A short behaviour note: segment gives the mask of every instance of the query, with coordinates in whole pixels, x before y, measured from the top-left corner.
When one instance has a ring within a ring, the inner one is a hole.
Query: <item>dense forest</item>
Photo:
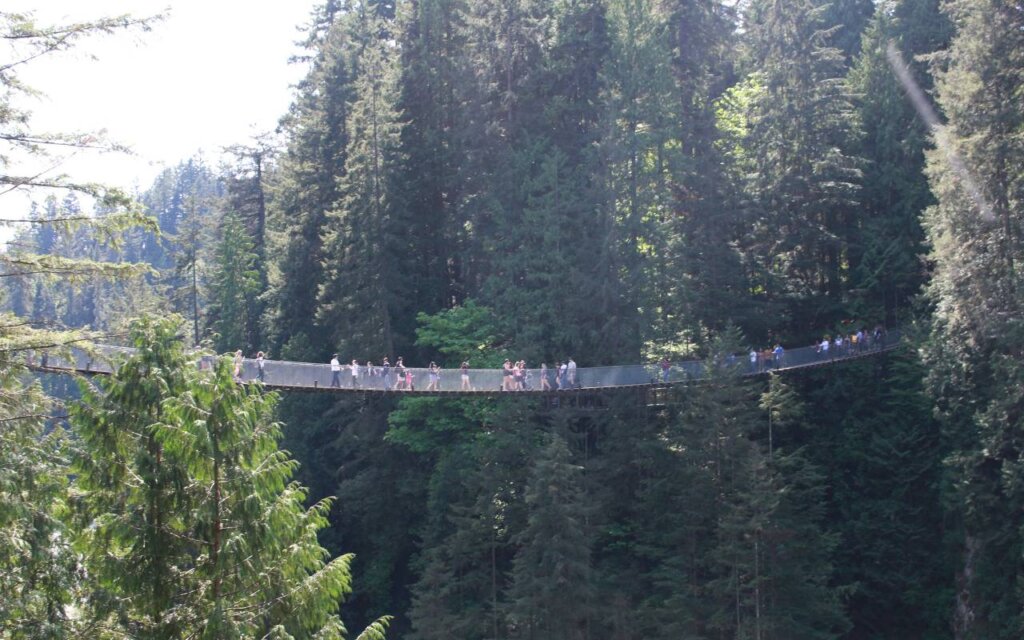
[[[1024,5],[1010,0],[328,0],[310,17],[300,58],[309,68],[277,130],[233,146],[216,165],[197,155],[164,172],[133,200],[75,187],[39,200],[2,257],[6,345],[17,344],[24,324],[53,337],[87,329],[140,346],[142,353],[106,383],[84,383],[67,421],[42,418],[38,383],[23,394],[13,346],[0,353],[4,398],[0,446],[0,551],[0,637],[341,637],[333,604],[352,590],[340,614],[366,638],[444,639],[1019,639],[1024,632],[1024,279]],[[750,378],[709,366],[710,379],[652,397],[611,391],[594,407],[557,406],[526,397],[450,398],[270,394],[233,384],[226,361],[208,375],[190,369],[184,346],[309,362],[384,360],[496,368],[505,357],[551,363],[571,356],[582,366],[705,358],[781,344],[796,346],[878,325],[902,328],[905,347],[884,355],[812,370]],[[27,120],[0,108],[0,127],[19,133]],[[67,224],[83,217],[84,200],[97,201],[94,224]],[[71,387],[44,376],[42,384],[67,398]],[[118,493],[131,472],[146,490]],[[48,636],[26,621],[45,612]],[[153,524],[157,512],[183,525]],[[6,92],[19,88],[0,68]]]

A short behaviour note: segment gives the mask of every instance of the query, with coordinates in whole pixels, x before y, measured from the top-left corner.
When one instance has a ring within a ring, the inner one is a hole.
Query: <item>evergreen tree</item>
[[[735,44],[734,32],[736,19],[731,10],[717,0],[697,2],[669,2],[672,48],[673,98],[676,103],[678,151],[674,154],[670,181],[672,210],[665,222],[669,235],[667,251],[670,272],[682,272],[683,278],[669,278],[666,284],[666,313],[676,316],[673,338],[703,339],[708,331],[719,331],[729,324],[751,325],[753,313],[746,301],[747,289],[741,258],[736,249],[742,223],[740,201],[735,195],[735,185],[719,142],[722,137],[716,121],[716,102],[734,79],[733,62],[726,56]]]
[[[607,2],[607,33],[609,53],[603,72],[604,84],[601,100],[606,111],[601,125],[607,189],[612,202],[622,268],[621,286],[635,292],[644,303],[640,311],[645,337],[663,342],[669,341],[666,326],[677,320],[679,303],[672,301],[665,281],[673,281],[674,265],[668,260],[665,221],[670,218],[669,210],[671,199],[670,177],[676,167],[673,161],[676,115],[672,81],[670,23],[658,0],[625,0]]]
[[[262,295],[268,288],[268,268],[270,261],[267,252],[268,227],[267,220],[270,198],[268,186],[272,181],[275,171],[274,159],[276,151],[267,135],[254,137],[250,144],[232,146],[228,150],[236,160],[224,177],[227,207],[231,210],[238,212],[252,241],[258,284],[256,294],[248,299],[246,334],[247,343],[253,347],[262,346],[263,340],[260,322],[265,310],[265,301]]]
[[[916,57],[942,50],[947,44],[950,31],[947,19],[940,11],[938,0],[905,0],[880,4],[864,37],[863,49],[850,72],[851,85],[857,96],[857,107],[864,134],[860,154],[866,159],[859,222],[861,241],[849,248],[854,287],[865,294],[865,302],[856,310],[868,316],[882,317],[896,325],[908,317],[910,299],[920,290],[926,276],[922,260],[924,252],[924,232],[920,223],[921,214],[933,200],[924,172],[924,150],[929,145],[927,125],[916,112],[892,68],[891,56],[898,53],[910,64],[915,79],[926,92],[931,89],[931,77]]]
[[[319,287],[323,280],[324,256],[322,238],[327,212],[334,208],[341,196],[339,177],[343,175],[348,139],[347,124],[353,74],[348,30],[340,15],[340,3],[328,2],[320,9],[306,44],[313,54],[310,71],[298,87],[298,96],[282,126],[289,140],[281,160],[272,220],[280,241],[270,248],[273,259],[268,296],[270,311],[267,318],[270,351],[298,360],[317,360],[330,353],[331,349],[318,335],[315,322]]]
[[[1018,3],[999,0],[955,1],[945,5],[957,30],[948,53],[947,68],[938,74],[936,85],[940,104],[949,124],[935,131],[937,148],[928,157],[929,180],[937,202],[927,213],[926,222],[935,268],[929,294],[936,307],[930,352],[931,384],[944,425],[954,447],[955,501],[964,524],[954,629],[958,638],[1009,638],[1019,636],[1024,623],[1021,593],[1024,493],[1020,482],[1024,369],[1020,357],[1022,304],[1019,270],[1024,249],[1020,221],[1024,175],[1024,147],[1019,133],[1024,127],[1024,101],[1020,100],[1024,77],[1024,16]]]
[[[401,124],[396,108],[397,99],[396,50],[384,33],[391,27],[367,7],[361,5],[350,15],[352,40],[359,44],[352,62],[355,76],[351,87],[356,99],[350,104],[347,123],[348,139],[340,201],[328,214],[323,234],[324,258],[324,280],[320,287],[318,316],[319,324],[327,329],[331,346],[346,351],[358,348],[364,353],[395,353],[392,317],[410,317],[416,312],[406,304],[403,275],[409,271],[408,253],[417,251],[415,244],[406,239],[408,231],[394,184],[394,174],[398,165]]]
[[[218,360],[213,371],[195,370],[176,335],[176,321],[137,322],[132,335],[137,349],[98,392],[87,389],[83,404],[73,414],[83,448],[76,460],[76,483],[82,496],[84,526],[80,543],[97,590],[90,599],[94,621],[102,627],[118,624],[125,632],[153,637],[250,637],[341,638],[345,630],[336,613],[341,598],[350,591],[349,555],[326,562],[326,553],[317,540],[317,531],[326,526],[330,500],[304,508],[305,489],[289,480],[297,464],[276,447],[280,429],[270,419],[275,398],[256,387],[236,384],[228,358]],[[385,617],[373,625],[379,635],[388,621]]]
[[[209,287],[208,326],[215,333],[214,348],[220,353],[241,349],[246,353],[252,353],[259,345],[251,341],[251,336],[248,330],[254,324],[249,318],[255,306],[254,300],[259,292],[258,256],[247,231],[239,217],[232,212],[227,212],[220,222],[219,240],[213,252]]]
[[[71,638],[75,626],[68,609],[77,600],[79,579],[76,558],[70,546],[69,531],[64,522],[67,506],[66,447],[61,426],[49,431],[53,403],[45,397],[39,384],[23,385],[23,371],[12,362],[11,353],[0,354],[0,384],[5,391],[0,396],[0,638]]]
[[[552,433],[536,456],[524,497],[528,512],[526,526],[515,536],[518,547],[513,563],[512,578],[508,593],[511,633],[513,637],[582,639],[587,637],[594,595],[587,516],[583,503],[582,468],[572,463],[570,452],[562,436]]]
[[[459,206],[464,175],[460,127],[467,121],[462,98],[468,92],[465,81],[472,73],[468,58],[463,54],[466,44],[465,22],[469,4],[466,0],[414,0],[402,4],[405,12],[399,12],[400,38],[400,107],[405,125],[401,130],[401,163],[397,183],[407,214],[403,220],[409,256],[401,256],[409,300],[415,302],[415,310],[434,313],[455,303],[461,303],[467,294],[462,272],[468,246]],[[394,318],[400,324],[399,335],[412,335],[406,319]]]
[[[850,152],[856,133],[854,114],[844,79],[845,70],[842,52],[831,45],[832,25],[825,21],[827,5],[809,0],[796,4],[765,0],[751,3],[746,13],[747,42],[753,70],[760,74],[761,91],[752,101],[746,145],[754,170],[749,188],[753,201],[748,240],[756,278],[753,285],[765,300],[782,302],[791,321],[799,328],[819,327],[835,320],[848,286],[848,247],[856,238],[850,227],[856,215],[861,176],[861,161]]]
[[[825,6],[825,22],[835,32],[832,38],[832,44],[843,53],[845,60],[848,66],[856,55],[861,51],[862,41],[862,33],[876,11],[876,3],[871,0],[834,0]]]

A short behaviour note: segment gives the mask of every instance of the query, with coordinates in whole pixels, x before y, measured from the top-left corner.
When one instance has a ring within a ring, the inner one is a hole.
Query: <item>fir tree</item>
[[[859,222],[861,241],[849,248],[854,287],[866,292],[865,304],[858,309],[862,314],[883,315],[887,321],[896,324],[908,317],[910,298],[920,290],[926,276],[922,258],[925,251],[920,216],[933,199],[924,174],[924,150],[929,145],[927,125],[916,112],[894,72],[889,58],[898,52],[911,66],[915,80],[927,91],[931,86],[931,77],[920,63],[915,62],[917,57],[940,50],[946,46],[950,30],[946,17],[940,13],[937,0],[906,0],[880,4],[864,36],[863,48],[850,73],[851,86],[857,95],[858,117],[864,132],[860,153],[866,159]]]
[[[64,521],[67,508],[66,441],[61,427],[51,430],[46,427],[54,419],[51,415],[53,402],[44,397],[39,384],[24,387],[21,368],[12,365],[10,354],[1,354],[0,381],[4,391],[0,398],[0,636],[7,638],[57,638],[72,637],[75,626],[68,609],[77,601],[79,585],[78,566],[70,544],[70,532]]]
[[[274,228],[281,240],[269,249],[273,259],[268,296],[270,311],[266,319],[271,351],[300,360],[318,359],[332,351],[318,336],[315,324],[318,290],[323,279],[324,256],[322,238],[327,213],[338,203],[348,141],[347,123],[353,73],[348,32],[337,3],[330,2],[324,5],[307,43],[312,52],[312,68],[300,84],[297,100],[282,124],[290,142],[281,158],[279,179],[272,217]]]
[[[749,233],[750,249],[758,271],[754,283],[767,301],[783,301],[797,323],[819,326],[834,319],[848,282],[847,259],[848,245],[857,239],[851,231],[860,186],[861,164],[851,151],[856,132],[853,108],[844,80],[845,69],[842,53],[831,44],[832,25],[826,21],[828,5],[808,0],[797,5],[767,0],[752,3],[747,12],[747,41],[753,66],[761,76],[762,90],[751,105],[747,146],[755,169],[750,187],[754,210]]]
[[[553,433],[536,457],[524,498],[528,512],[526,525],[515,538],[518,548],[513,562],[512,581],[508,589],[510,626],[513,638],[587,638],[594,595],[587,516],[583,502],[582,468],[572,463],[570,452],[562,436]]]
[[[96,624],[121,626],[125,632],[157,637],[250,637],[341,638],[345,630],[336,613],[341,598],[350,591],[349,555],[327,561],[316,532],[326,526],[330,499],[305,508],[306,489],[290,480],[297,464],[276,447],[280,429],[270,419],[275,398],[257,387],[236,384],[228,358],[219,360],[212,371],[197,370],[181,348],[175,321],[139,321],[133,332],[136,350],[99,393],[90,390],[73,416],[83,444],[76,461],[77,485],[82,497],[84,526],[80,543],[97,588],[90,601]],[[381,633],[387,617],[374,624],[373,633]]]
[[[403,291],[404,274],[409,272],[408,252],[416,252],[416,246],[408,241],[401,204],[396,194],[394,173],[400,161],[399,150],[401,124],[396,108],[397,99],[396,52],[391,42],[383,34],[390,26],[366,7],[361,7],[350,16],[352,39],[359,45],[352,63],[355,73],[351,88],[357,98],[350,104],[347,123],[348,139],[343,177],[340,184],[341,196],[335,208],[328,213],[323,233],[324,259],[324,280],[319,291],[318,319],[322,326],[329,328],[330,344],[344,351],[359,348],[364,353],[394,353],[395,347],[391,317],[415,315],[405,302],[407,298]]]
[[[208,326],[215,333],[214,346],[219,353],[240,349],[251,354],[259,345],[252,342],[248,329],[253,326],[250,315],[255,307],[254,300],[259,292],[258,255],[246,229],[236,214],[228,211],[220,221],[219,230],[220,238],[213,252],[209,287]]]
[[[985,0],[974,2],[952,2],[945,5],[957,30],[948,53],[948,67],[939,73],[936,84],[940,104],[949,124],[935,131],[937,149],[929,154],[928,174],[937,203],[927,211],[926,222],[935,268],[929,291],[936,310],[929,359],[933,392],[954,452],[950,458],[957,479],[955,496],[963,522],[963,542],[954,628],[957,637],[1002,639],[1018,636],[1022,627],[1020,577],[1024,572],[1020,551],[1024,497],[1020,481],[1024,376],[1020,358],[1022,304],[1019,270],[1024,248],[1020,220],[1024,154],[1020,132],[1024,126],[1024,102],[1019,98],[1024,81],[1024,16],[1016,2]]]

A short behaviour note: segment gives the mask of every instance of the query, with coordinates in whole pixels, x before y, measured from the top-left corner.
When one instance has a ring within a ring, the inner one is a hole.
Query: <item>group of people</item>
[[[817,353],[821,359],[843,357],[873,349],[884,347],[886,334],[884,327],[877,325],[873,331],[869,333],[863,328],[846,334],[838,333],[834,336],[825,335],[822,340],[814,345]]]
[[[762,373],[773,368],[778,369],[784,366],[785,349],[778,342],[773,348],[767,348],[760,351],[752,347],[748,355],[750,371],[752,373]]]
[[[388,390],[415,390],[415,377],[412,369],[405,366],[402,356],[398,357],[394,366],[386,356],[381,365],[376,367],[371,360],[362,365],[354,358],[350,364],[342,364],[338,354],[333,354],[329,364],[331,371],[330,388],[350,387],[354,389],[364,387]],[[545,362],[541,364],[539,372],[541,390],[562,390],[577,387],[577,365],[571,357],[564,362],[560,361],[550,370]],[[514,391],[533,390],[532,372],[527,366],[525,360],[513,361],[506,359],[502,368],[502,381],[500,387],[501,391]],[[424,391],[440,391],[442,368],[432,361],[426,371],[428,381]],[[460,391],[475,391],[470,379],[470,366],[467,360],[460,364]],[[241,374],[241,351],[236,353],[236,378]],[[349,379],[347,383],[342,380],[347,369]],[[260,365],[260,381],[264,379]]]
[[[541,363],[539,371],[540,383],[540,390],[544,391],[572,389],[577,387],[577,365],[571,357],[564,362],[558,361],[553,368],[549,368],[546,363]],[[527,366],[525,360],[520,360],[513,363],[509,358],[503,362],[501,391],[524,391],[533,390],[532,381],[532,372]]]
[[[237,381],[242,381],[243,367],[244,360],[242,350],[238,349],[233,356],[233,378]],[[255,361],[257,369],[257,379],[262,383],[265,379],[265,355],[263,351],[259,351],[256,356]]]
[[[330,360],[331,379],[330,387],[373,388],[388,390],[415,390],[415,376],[412,369],[405,366],[403,359],[400,355],[393,366],[386,356],[378,367],[371,360],[362,365],[354,358],[350,364],[342,364],[336,352]],[[530,370],[525,360],[505,359],[501,372],[500,391],[534,391],[533,373],[539,374],[539,391],[555,391],[579,388],[576,362],[571,357],[549,368],[546,363],[541,363],[539,370]],[[871,333],[861,327],[858,331],[824,336],[822,340],[812,345],[819,359],[838,358],[884,347],[886,339],[885,328],[878,324]],[[760,373],[785,367],[786,353],[781,344],[777,343],[771,348],[759,349],[751,348],[748,355],[750,373]],[[427,382],[425,391],[441,391],[442,368],[433,361],[426,370]],[[465,360],[460,366],[460,391],[475,391],[470,379],[470,364]],[[233,361],[233,375],[236,380],[242,381],[244,359],[241,350],[236,350]],[[669,383],[673,365],[666,357],[658,363],[661,383]],[[261,351],[255,356],[256,378],[261,382],[265,380],[265,354]],[[735,355],[729,355],[728,363],[739,364]],[[347,369],[348,381],[343,382],[343,374]]]
[[[342,385],[342,371],[348,368],[351,388],[358,388],[362,386],[378,386],[371,383],[374,378],[381,377],[381,385],[386,390],[414,390],[414,375],[411,369],[406,367],[402,357],[398,357],[393,366],[388,357],[384,358],[382,364],[378,367],[371,361],[367,361],[364,367],[354,358],[349,365],[341,365],[338,354],[334,353],[330,362],[332,376],[330,387],[339,389]],[[429,370],[430,381],[427,390],[437,390],[440,376],[440,369],[433,361]],[[364,377],[363,384],[359,381]]]

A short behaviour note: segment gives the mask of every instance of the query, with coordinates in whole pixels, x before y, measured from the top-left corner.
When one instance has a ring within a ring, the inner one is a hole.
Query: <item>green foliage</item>
[[[46,427],[54,404],[44,397],[39,384],[23,385],[23,371],[4,356],[0,376],[3,391],[0,395],[0,638],[71,638],[75,627],[67,608],[75,602],[80,587],[76,558],[70,547],[69,532],[64,523],[67,508],[66,443],[61,426],[48,433]]]
[[[280,427],[270,420],[275,398],[256,385],[240,385],[234,382],[229,358],[220,359],[211,371],[197,370],[183,350],[175,321],[141,320],[132,328],[136,351],[99,390],[85,389],[83,403],[72,415],[82,445],[74,464],[82,530],[78,542],[94,584],[88,615],[93,624],[154,637],[239,637],[340,638],[343,630],[336,613],[340,600],[351,590],[349,554],[329,561],[316,536],[327,524],[330,499],[305,507],[306,489],[290,480],[298,463],[277,448]]]
[[[889,57],[898,52],[909,64],[915,81],[928,91],[932,83],[926,68],[915,60],[918,56],[945,48],[950,34],[949,20],[940,12],[937,0],[906,0],[880,4],[864,36],[862,51],[850,71],[850,84],[855,93],[859,120],[864,133],[859,151],[866,161],[861,199],[862,207],[858,222],[863,243],[851,248],[852,284],[860,293],[861,313],[884,316],[888,321],[897,323],[906,318],[912,296],[918,293],[926,275],[920,261],[925,250],[921,214],[933,199],[924,174],[924,150],[929,143],[927,126],[914,109],[894,72]]]
[[[953,625],[959,637],[1000,639],[1018,636],[1024,624],[1020,585],[1024,567],[1021,554],[1024,495],[1021,481],[1022,404],[1020,351],[1022,306],[1019,269],[1024,256],[1019,214],[1022,208],[1024,103],[1020,98],[1024,72],[1024,19],[1016,3],[996,0],[948,3],[945,7],[957,30],[948,52],[947,66],[936,77],[937,95],[949,122],[935,133],[937,148],[928,155],[928,175],[937,203],[927,211],[925,220],[935,268],[928,294],[935,308],[928,357],[930,385],[945,431],[953,444],[950,460],[955,489],[953,497],[957,515],[963,518],[957,601]]]
[[[509,587],[509,617],[512,637],[541,637],[582,638],[592,613],[590,609],[594,594],[590,561],[590,544],[582,478],[583,468],[572,463],[569,448],[561,435],[553,434],[538,451],[523,498],[528,511],[526,525],[514,538],[518,548],[513,562],[512,581]]]
[[[250,315],[254,307],[254,300],[260,291],[259,273],[256,268],[257,254],[247,231],[238,216],[228,213],[222,219],[219,232],[220,238],[213,255],[213,272],[210,285],[209,315],[211,328],[215,334],[214,347],[220,353],[242,348],[246,353],[252,353],[259,345],[251,343],[248,330],[253,324]]]
[[[346,127],[354,71],[350,66],[346,29],[344,23],[328,20],[314,44],[316,48],[309,72],[302,82],[298,100],[281,126],[289,135],[289,144],[280,161],[280,170],[275,186],[277,196],[268,214],[271,231],[268,254],[276,257],[272,268],[268,268],[270,312],[266,320],[270,351],[281,354],[287,342],[303,340],[312,344],[317,333],[315,324],[319,285],[324,281],[325,256],[322,239],[327,213],[336,205],[341,195],[339,176],[343,174],[349,133]],[[336,347],[323,345],[310,354],[308,358],[319,358],[330,353]],[[335,15],[327,5],[324,12],[332,19]]]
[[[781,309],[796,324],[811,322],[816,326],[833,321],[839,311],[838,302],[849,285],[849,248],[858,242],[855,227],[863,163],[854,153],[853,144],[859,132],[845,78],[844,54],[831,43],[832,25],[828,20],[828,5],[810,0],[791,6],[773,2],[752,2],[748,9],[750,65],[759,73],[764,89],[750,106],[747,147],[752,167],[747,187],[752,203],[750,227],[743,242],[755,267],[755,286],[764,301],[783,305]]]
[[[503,346],[504,340],[500,339],[497,319],[491,309],[478,305],[473,299],[465,301],[462,305],[431,315],[420,312],[417,316],[417,345],[428,348],[446,357],[453,365],[466,361],[474,368],[498,368],[508,355]]]
[[[406,222],[401,215],[403,205],[397,192],[394,171],[401,161],[399,147],[402,125],[397,109],[397,53],[391,42],[379,35],[388,30],[388,24],[364,3],[344,23],[356,48],[351,59],[353,69],[352,90],[357,98],[350,103],[345,126],[348,136],[338,202],[327,214],[326,222],[321,231],[324,250],[324,278],[318,293],[318,322],[328,332],[330,342],[343,352],[358,349],[363,354],[395,353],[392,318],[412,315],[405,302],[403,274],[406,270],[408,245]]]

